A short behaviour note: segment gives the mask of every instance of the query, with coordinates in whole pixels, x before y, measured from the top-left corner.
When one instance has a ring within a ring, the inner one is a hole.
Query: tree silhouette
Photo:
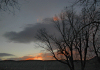
[[[93,49],[97,57],[99,58],[99,55],[98,57],[100,49],[98,48],[100,48],[98,42],[99,41],[96,36],[97,36],[99,28],[100,20],[100,1],[98,0],[80,0],[77,2],[75,3],[79,3],[78,2],[82,4],[80,5],[84,5],[85,10],[89,17],[91,21],[90,24],[92,23],[95,24],[96,28],[93,34],[93,38],[92,40],[93,48],[95,49]]]
[[[83,7],[82,9],[82,13],[79,15],[75,14],[72,7],[72,10],[70,10],[66,9],[65,11],[60,14],[60,16],[55,16],[57,17],[56,21],[55,19],[53,20],[52,18],[52,22],[56,25],[54,25],[56,29],[57,29],[59,33],[59,37],[56,35],[49,34],[47,30],[44,28],[39,30],[37,36],[38,39],[42,41],[41,42],[45,44],[48,47],[40,46],[42,47],[51,52],[49,53],[52,53],[53,57],[57,60],[68,65],[70,69],[71,70],[75,70],[74,63],[74,61],[75,57],[74,57],[76,54],[74,52],[78,51],[79,56],[78,58],[80,59],[81,65],[81,70],[84,70],[86,63],[87,55],[89,47],[90,48],[95,48],[93,49],[97,57],[98,55],[97,51],[98,46],[96,46],[97,41],[96,40],[98,37],[99,39],[99,26],[100,24],[99,19],[100,21],[99,16],[100,15],[99,11],[96,10],[96,5],[95,8],[92,4],[89,9],[87,7]],[[63,60],[60,60],[60,58],[56,56],[58,55],[62,55],[63,56]],[[52,49],[55,48],[57,49]],[[82,3],[84,3],[83,1]],[[93,6],[93,8],[91,7]]]

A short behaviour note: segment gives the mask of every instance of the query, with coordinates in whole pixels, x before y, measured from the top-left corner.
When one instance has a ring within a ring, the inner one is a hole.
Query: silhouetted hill
[[[47,61],[49,60],[44,61],[38,60],[26,60],[16,61],[10,60],[6,60],[4,61],[0,61],[0,70],[69,70],[68,66],[65,64],[63,64],[55,60],[51,60]],[[85,70],[100,70],[100,63],[96,61],[96,57],[93,58],[87,61],[86,67]],[[81,65],[79,60],[77,60],[73,63],[75,63],[75,67],[76,69],[74,70],[80,70],[80,65]]]

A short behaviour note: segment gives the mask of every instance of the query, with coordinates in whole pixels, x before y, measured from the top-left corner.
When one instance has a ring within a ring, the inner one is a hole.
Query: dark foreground
[[[0,70],[69,70],[68,66],[57,61],[44,61],[32,60],[34,61],[31,60],[29,61],[0,61]],[[92,59],[88,61],[87,62],[85,70],[100,70],[100,63],[97,61],[96,61],[95,57],[94,59]],[[82,70],[80,69],[80,65],[79,61],[75,61],[75,69],[78,70]]]

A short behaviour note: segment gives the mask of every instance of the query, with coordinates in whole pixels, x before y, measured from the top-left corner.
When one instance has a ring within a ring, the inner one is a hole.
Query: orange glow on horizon
[[[50,60],[57,60],[49,53],[38,53],[35,55],[30,55],[16,58],[10,58],[12,59],[8,58],[10,59],[2,58],[2,60],[41,60],[43,60],[41,61]],[[66,59],[64,55],[64,54],[59,53],[59,54],[56,52],[55,51],[55,55],[59,60],[64,59]],[[80,60],[79,56],[77,56],[75,55],[79,53],[75,51],[73,51],[73,56],[74,58],[72,59],[76,60]],[[85,58],[88,60],[94,58],[92,57],[87,57],[89,58]],[[69,54],[70,56],[70,51]],[[67,48],[67,50],[68,50],[68,49]],[[64,51],[64,53],[65,53],[65,52]],[[82,54],[83,54],[83,53],[82,52]],[[77,57],[77,58],[76,59],[76,57]]]
[[[42,57],[36,57],[33,59],[38,60],[43,60]]]
[[[31,55],[24,60],[43,60],[42,53],[37,54],[39,55],[33,57],[32,55]]]
[[[24,59],[27,60],[34,60],[34,58],[26,58],[28,59]]]
[[[58,21],[60,19],[57,17],[53,17],[54,22],[55,21]]]
[[[24,60],[43,60],[43,58],[41,57],[35,57],[31,58],[27,58]]]

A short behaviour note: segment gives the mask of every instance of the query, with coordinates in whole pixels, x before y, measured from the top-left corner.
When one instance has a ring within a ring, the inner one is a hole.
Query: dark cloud
[[[29,43],[35,41],[37,41],[37,39],[35,38],[38,30],[42,28],[46,28],[47,32],[51,34],[55,34],[58,35],[57,32],[57,31],[54,26],[54,23],[52,23],[50,18],[47,18],[42,21],[44,22],[38,23],[34,24],[36,25],[31,24],[26,26],[22,31],[18,32],[10,31],[12,32],[7,32],[4,34],[4,38],[5,36],[9,41],[13,42],[22,43]]]
[[[0,57],[9,56],[15,56],[12,54],[4,53],[0,53]]]

